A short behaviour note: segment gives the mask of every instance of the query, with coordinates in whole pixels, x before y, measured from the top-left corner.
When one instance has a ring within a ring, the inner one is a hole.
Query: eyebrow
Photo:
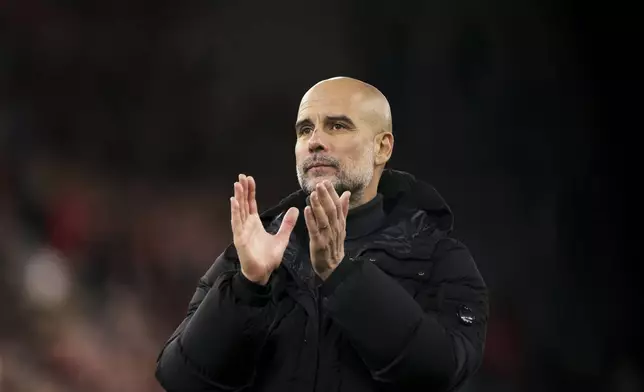
[[[299,121],[295,124],[295,129],[297,130],[301,128],[302,126],[307,125],[313,125],[312,121],[310,119],[306,118]]]
[[[351,127],[355,127],[355,125],[352,120],[348,117],[344,115],[339,115],[337,116],[327,116],[325,119],[325,123],[332,123],[341,122],[345,123]]]
[[[345,123],[351,127],[355,127],[354,122],[348,117],[344,115],[334,115],[332,116],[326,116],[324,120],[325,124],[340,122]],[[313,125],[313,123],[308,117],[299,121],[295,125],[296,130],[305,125]]]

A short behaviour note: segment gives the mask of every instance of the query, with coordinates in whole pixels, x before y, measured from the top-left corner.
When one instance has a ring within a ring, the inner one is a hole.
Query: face
[[[302,189],[307,193],[311,193],[317,184],[324,180],[329,180],[334,186],[339,195],[348,190],[352,193],[352,200],[359,200],[363,192],[373,179],[375,166],[374,155],[374,135],[373,126],[364,114],[364,106],[356,96],[344,99],[338,94],[306,94],[301,103],[296,124],[296,134],[297,140],[295,148],[297,178]]]

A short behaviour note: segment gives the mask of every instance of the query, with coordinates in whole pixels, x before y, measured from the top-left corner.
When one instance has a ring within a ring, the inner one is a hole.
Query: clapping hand
[[[273,271],[279,267],[291,233],[296,223],[299,213],[298,209],[293,207],[288,210],[283,219],[278,232],[274,235],[267,232],[263,226],[258,213],[257,203],[255,198],[256,192],[256,185],[253,178],[240,174],[239,181],[234,183],[234,197],[230,197],[231,207],[231,222],[234,244],[238,254],[242,273],[248,280],[262,285],[266,285]]]
[[[346,219],[348,211],[350,192],[345,191],[340,198],[334,188],[329,181],[324,181],[318,184],[310,196],[310,206],[306,207],[304,211],[305,219],[310,239],[310,256],[314,271],[325,281],[344,258],[344,241],[346,237]]]

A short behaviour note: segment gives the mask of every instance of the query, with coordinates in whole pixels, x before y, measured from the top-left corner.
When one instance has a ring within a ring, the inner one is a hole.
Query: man
[[[302,98],[296,124],[296,170],[301,189],[259,216],[256,200],[256,182],[251,176],[240,175],[231,200],[231,221],[234,243],[223,252],[199,283],[185,318],[160,353],[155,376],[167,391],[436,391],[455,390],[474,374],[482,361],[488,312],[487,289],[467,248],[449,235],[452,224],[451,211],[433,188],[406,173],[384,168],[393,151],[391,114],[387,100],[375,87],[351,78],[333,78],[316,84]]]

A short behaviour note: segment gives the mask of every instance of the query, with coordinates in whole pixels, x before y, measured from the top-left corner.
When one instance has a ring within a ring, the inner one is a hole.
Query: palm
[[[278,233],[274,235],[266,232],[259,217],[255,195],[255,183],[253,178],[240,175],[240,181],[234,185],[235,195],[231,200],[231,221],[235,246],[238,254],[243,274],[250,280],[261,283],[265,283],[275,269],[279,266],[288,242],[289,237],[298,215],[298,210],[294,208],[289,209],[283,220]]]
[[[261,276],[268,275],[279,266],[287,244],[281,238],[266,232],[257,214],[253,214],[248,216],[241,233],[235,240],[235,245],[237,249],[240,260],[244,260],[244,272],[254,276]]]

